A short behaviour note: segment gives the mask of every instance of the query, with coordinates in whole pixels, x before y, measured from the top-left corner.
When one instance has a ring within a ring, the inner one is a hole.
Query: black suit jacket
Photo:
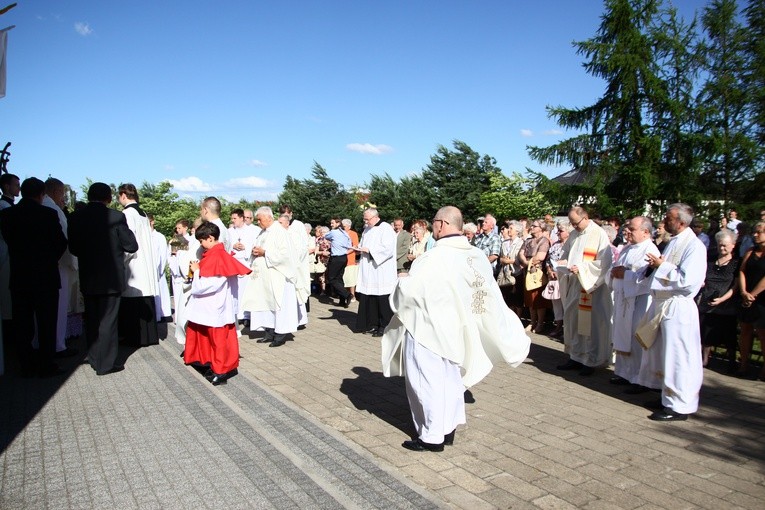
[[[132,253],[138,250],[138,244],[133,233],[128,227],[124,213],[108,208],[104,203],[90,202],[86,207],[73,213],[68,221],[68,229],[70,252],[78,258],[81,293],[89,295],[120,294],[126,288],[125,265],[125,252]]]
[[[55,211],[33,200],[23,199],[13,207],[0,211],[0,226],[4,239],[8,245],[11,269],[10,280],[10,289],[15,292],[27,292],[32,293],[42,290],[55,290],[61,287],[58,263],[67,246],[67,241]]]

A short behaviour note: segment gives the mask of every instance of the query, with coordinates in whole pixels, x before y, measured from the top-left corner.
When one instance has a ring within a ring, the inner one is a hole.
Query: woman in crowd
[[[543,276],[545,269],[545,262],[550,246],[550,241],[546,234],[547,224],[541,219],[531,221],[530,228],[531,238],[527,240],[520,254],[520,260],[526,269],[526,273],[539,273]],[[529,289],[527,284],[524,294],[524,305],[529,309],[530,317],[530,323],[527,329],[539,334],[544,331],[546,310],[551,307],[551,302],[541,296],[544,289],[544,282],[540,287]]]
[[[741,313],[739,318],[741,363],[738,374],[744,376],[748,373],[754,334],[756,333],[761,345],[765,345],[765,295],[763,291],[765,287],[765,221],[760,221],[755,224],[753,233],[754,247],[746,253],[741,263],[741,269],[739,273],[739,288],[741,295]],[[765,364],[758,376],[760,380],[765,381]]]
[[[519,254],[523,246],[523,240],[518,234],[523,230],[519,221],[507,221],[501,228],[502,241],[499,259],[499,271],[507,276],[512,276],[515,280],[514,284],[500,287],[505,303],[520,317],[522,312],[523,302],[523,284],[522,277],[523,273],[519,258]]]
[[[707,366],[712,347],[722,344],[726,346],[729,363],[729,373],[735,372],[737,325],[737,300],[734,298],[737,286],[738,259],[734,255],[734,248],[737,235],[728,229],[715,233],[715,243],[717,247],[717,256],[714,262],[710,262],[707,266],[706,278],[697,300],[700,316],[700,327],[703,352],[703,365]]]
[[[326,283],[325,278],[326,266],[329,260],[331,246],[331,242],[323,237],[329,232],[329,228],[325,226],[317,226],[315,230],[315,235],[316,247],[314,257],[314,263],[311,270],[314,283],[319,295],[326,295]]]
[[[551,245],[548,256],[547,272],[549,281],[557,281],[557,275],[555,268],[557,262],[562,258],[563,252],[563,246],[568,238],[571,229],[570,222],[567,220],[560,220],[557,224],[557,241]],[[548,335],[557,338],[562,338],[563,334],[563,316],[564,312],[561,298],[551,300],[554,316],[554,329]]]
[[[665,230],[665,226],[663,221],[657,224],[654,234],[654,241],[658,248],[660,252],[664,252],[663,251],[672,236]]]
[[[467,238],[468,242],[472,245],[477,232],[477,227],[474,223],[470,222],[463,225],[463,234]]]
[[[409,266],[418,257],[435,245],[435,241],[428,229],[428,223],[424,220],[420,219],[414,221],[411,228],[412,242],[407,257],[409,261]]]

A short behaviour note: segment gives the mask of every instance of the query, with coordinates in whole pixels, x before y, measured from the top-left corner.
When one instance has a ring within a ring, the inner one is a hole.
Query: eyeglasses
[[[244,216],[244,219],[253,219],[253,217],[251,216]]]
[[[448,221],[441,219],[435,219],[435,217],[432,221],[432,222],[435,227],[435,223],[439,221],[445,224],[449,225],[450,223]]]
[[[542,227],[538,224],[533,224],[529,227],[533,228],[534,227],[540,228]]]
[[[585,217],[581,217],[579,221],[575,222],[571,222],[571,225],[576,228],[577,227],[578,227],[581,222],[585,220]]]

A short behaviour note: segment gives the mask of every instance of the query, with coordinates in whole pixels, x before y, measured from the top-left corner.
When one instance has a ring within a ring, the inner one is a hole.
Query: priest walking
[[[466,423],[463,390],[481,381],[491,370],[494,363],[506,362],[515,367],[521,364],[528,354],[531,343],[519,319],[505,304],[488,259],[480,249],[472,246],[462,234],[463,221],[460,210],[450,206],[439,209],[433,221],[433,234],[437,244],[413,263],[408,275],[400,278],[389,301],[395,314],[382,339],[382,362],[384,376],[406,375],[406,391],[417,436],[403,443],[402,447],[415,451],[442,451],[445,445],[453,444],[457,425]]]

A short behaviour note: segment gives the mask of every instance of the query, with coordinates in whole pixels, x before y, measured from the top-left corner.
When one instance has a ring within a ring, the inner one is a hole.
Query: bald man
[[[466,422],[464,399],[464,389],[478,383],[489,373],[494,363],[506,362],[513,366],[521,364],[529,352],[530,340],[517,316],[506,306],[489,262],[482,250],[472,246],[462,234],[463,222],[460,210],[450,206],[439,210],[433,220],[433,234],[438,243],[415,260],[407,276],[399,278],[389,302],[395,314],[382,340],[382,361],[384,376],[406,375],[406,390],[417,436],[402,443],[404,448],[414,451],[443,451],[445,445],[453,444],[457,426]]]

